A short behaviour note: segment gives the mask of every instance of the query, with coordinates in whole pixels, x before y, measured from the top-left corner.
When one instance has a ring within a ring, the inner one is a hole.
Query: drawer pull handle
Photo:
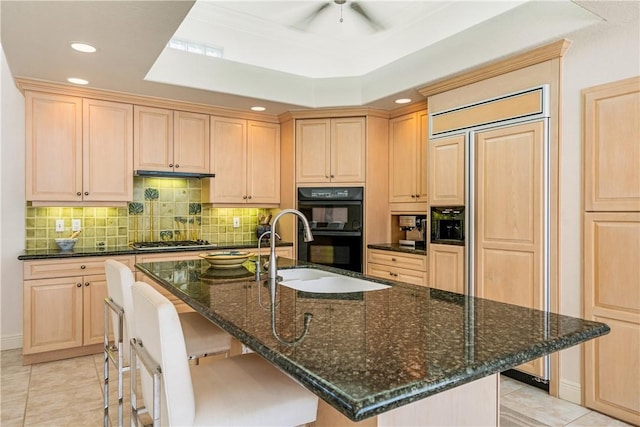
[[[76,285],[79,289],[82,285],[81,283],[77,283]]]
[[[396,262],[397,261],[396,258],[391,258],[391,261]]]
[[[79,267],[83,270],[86,269],[86,265],[82,265]]]

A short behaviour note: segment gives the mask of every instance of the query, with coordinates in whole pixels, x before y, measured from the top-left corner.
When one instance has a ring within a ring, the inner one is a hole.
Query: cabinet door
[[[458,293],[465,293],[464,266],[464,246],[458,246],[433,244],[429,244],[429,286],[435,288]]]
[[[412,113],[391,119],[389,125],[389,202],[411,202],[416,200],[417,191],[416,186],[417,167],[418,163],[417,158],[416,140],[417,136],[417,122],[418,118],[416,114]]]
[[[247,161],[247,124],[246,120],[211,116],[211,172],[215,173],[215,177],[204,182],[208,187],[208,191],[204,190],[203,199],[213,203],[245,203],[247,199],[246,169]]]
[[[83,276],[83,345],[99,344],[104,341],[104,300],[108,294],[106,279],[106,275]]]
[[[365,150],[365,117],[356,117],[354,118],[341,118],[331,119],[330,182],[365,182],[366,161]]]
[[[164,109],[140,106],[135,105],[134,110],[134,170],[169,171],[173,171],[173,111]]]
[[[25,91],[26,111],[26,199],[30,201],[82,201],[82,102],[81,98]]]
[[[86,99],[83,102],[83,201],[133,201],[133,105]]]
[[[247,139],[247,166],[246,170],[247,176],[247,202],[255,204],[280,204],[280,126],[276,124],[253,121],[247,121],[248,132]]]
[[[331,131],[329,119],[307,119],[296,121],[296,181],[299,183],[318,183],[330,181],[330,145]]]
[[[533,123],[510,126],[475,134],[476,162],[475,204],[476,208],[475,283],[476,296],[541,310],[544,309],[543,246],[544,242],[543,219],[544,215],[543,196],[543,162],[544,122],[538,121]],[[543,363],[538,359],[517,368],[535,376],[543,376]]]
[[[629,79],[584,90],[585,115],[584,120],[585,161],[584,198],[586,211],[640,211],[640,169],[637,164],[640,157],[640,77]]]
[[[202,114],[179,111],[174,111],[174,171],[178,172],[201,173],[210,173],[210,120],[208,115]]]
[[[23,319],[23,355],[77,347],[82,346],[83,342],[83,292],[82,277],[73,277],[25,281],[23,289],[23,304],[24,308]]]
[[[429,166],[428,170],[430,190],[429,189],[430,204],[433,206],[456,206],[465,204],[464,184],[465,176],[464,168],[465,168],[465,135],[456,135],[456,136],[429,141]]]
[[[606,323],[612,329],[610,334],[585,343],[584,375],[585,399],[586,406],[633,424],[640,425],[640,401],[638,397],[638,385],[640,381],[640,289],[640,264],[637,259],[640,252],[640,213],[586,213],[584,219],[584,316],[588,319]]]

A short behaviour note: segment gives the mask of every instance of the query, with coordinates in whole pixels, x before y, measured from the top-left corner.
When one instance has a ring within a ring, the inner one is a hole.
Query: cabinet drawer
[[[200,253],[212,253],[217,251],[204,250],[206,251],[180,252],[175,252],[161,253],[138,255],[135,256],[135,262],[138,263],[160,262],[177,261],[181,261],[196,260],[201,259],[199,256]]]
[[[398,252],[369,249],[367,252],[367,259],[369,263],[381,264],[394,267],[410,269],[425,272],[427,271],[427,259],[426,255],[418,255],[399,253]]]
[[[422,286],[427,286],[427,273],[418,271],[392,267],[374,263],[369,263],[367,267],[367,274],[371,276],[378,277],[382,279],[391,280],[409,283]]]
[[[122,263],[133,269],[135,256],[115,256],[111,257],[103,256],[98,257],[82,257],[67,259],[55,259],[45,260],[25,261],[23,268],[23,276],[24,280],[74,276],[83,275],[104,274],[104,262],[108,259],[113,259]]]

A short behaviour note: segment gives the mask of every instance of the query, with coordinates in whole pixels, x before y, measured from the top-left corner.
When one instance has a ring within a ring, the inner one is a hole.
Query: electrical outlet
[[[55,221],[55,231],[58,232],[64,232],[64,220],[60,219]]]
[[[71,223],[72,231],[77,231],[81,230],[81,220],[79,219],[72,219]]]
[[[233,217],[233,227],[235,228],[239,228],[240,226],[240,218],[238,217]]]

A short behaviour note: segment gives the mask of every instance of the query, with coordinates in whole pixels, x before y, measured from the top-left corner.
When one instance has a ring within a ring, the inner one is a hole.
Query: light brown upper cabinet
[[[634,78],[600,86],[596,89],[583,92],[584,104],[585,168],[584,197],[586,211],[640,211],[640,169],[639,165],[640,153],[640,127],[637,122],[640,115],[640,78]]]
[[[464,184],[465,176],[465,135],[457,135],[450,137],[432,140],[429,142],[429,183],[430,205],[435,206],[457,206],[465,204]]]
[[[350,118],[313,119],[301,119],[296,121],[296,182],[301,183],[361,183],[365,181],[365,141],[366,137],[364,117],[352,117]]]
[[[135,105],[134,110],[134,170],[195,173],[209,173],[210,148],[209,143],[209,115],[203,114]]]
[[[427,111],[421,111],[393,118],[389,122],[389,203],[422,202],[427,202],[427,168],[427,139],[428,135],[427,124]]]
[[[124,202],[132,200],[133,182],[133,163],[132,159],[133,139],[133,110],[132,105],[53,94],[25,91],[26,111],[26,199],[36,204],[100,202]]]
[[[278,124],[247,120],[211,116],[211,171],[216,177],[204,181],[202,198],[204,202],[212,203],[273,205],[280,203],[280,128]]]

